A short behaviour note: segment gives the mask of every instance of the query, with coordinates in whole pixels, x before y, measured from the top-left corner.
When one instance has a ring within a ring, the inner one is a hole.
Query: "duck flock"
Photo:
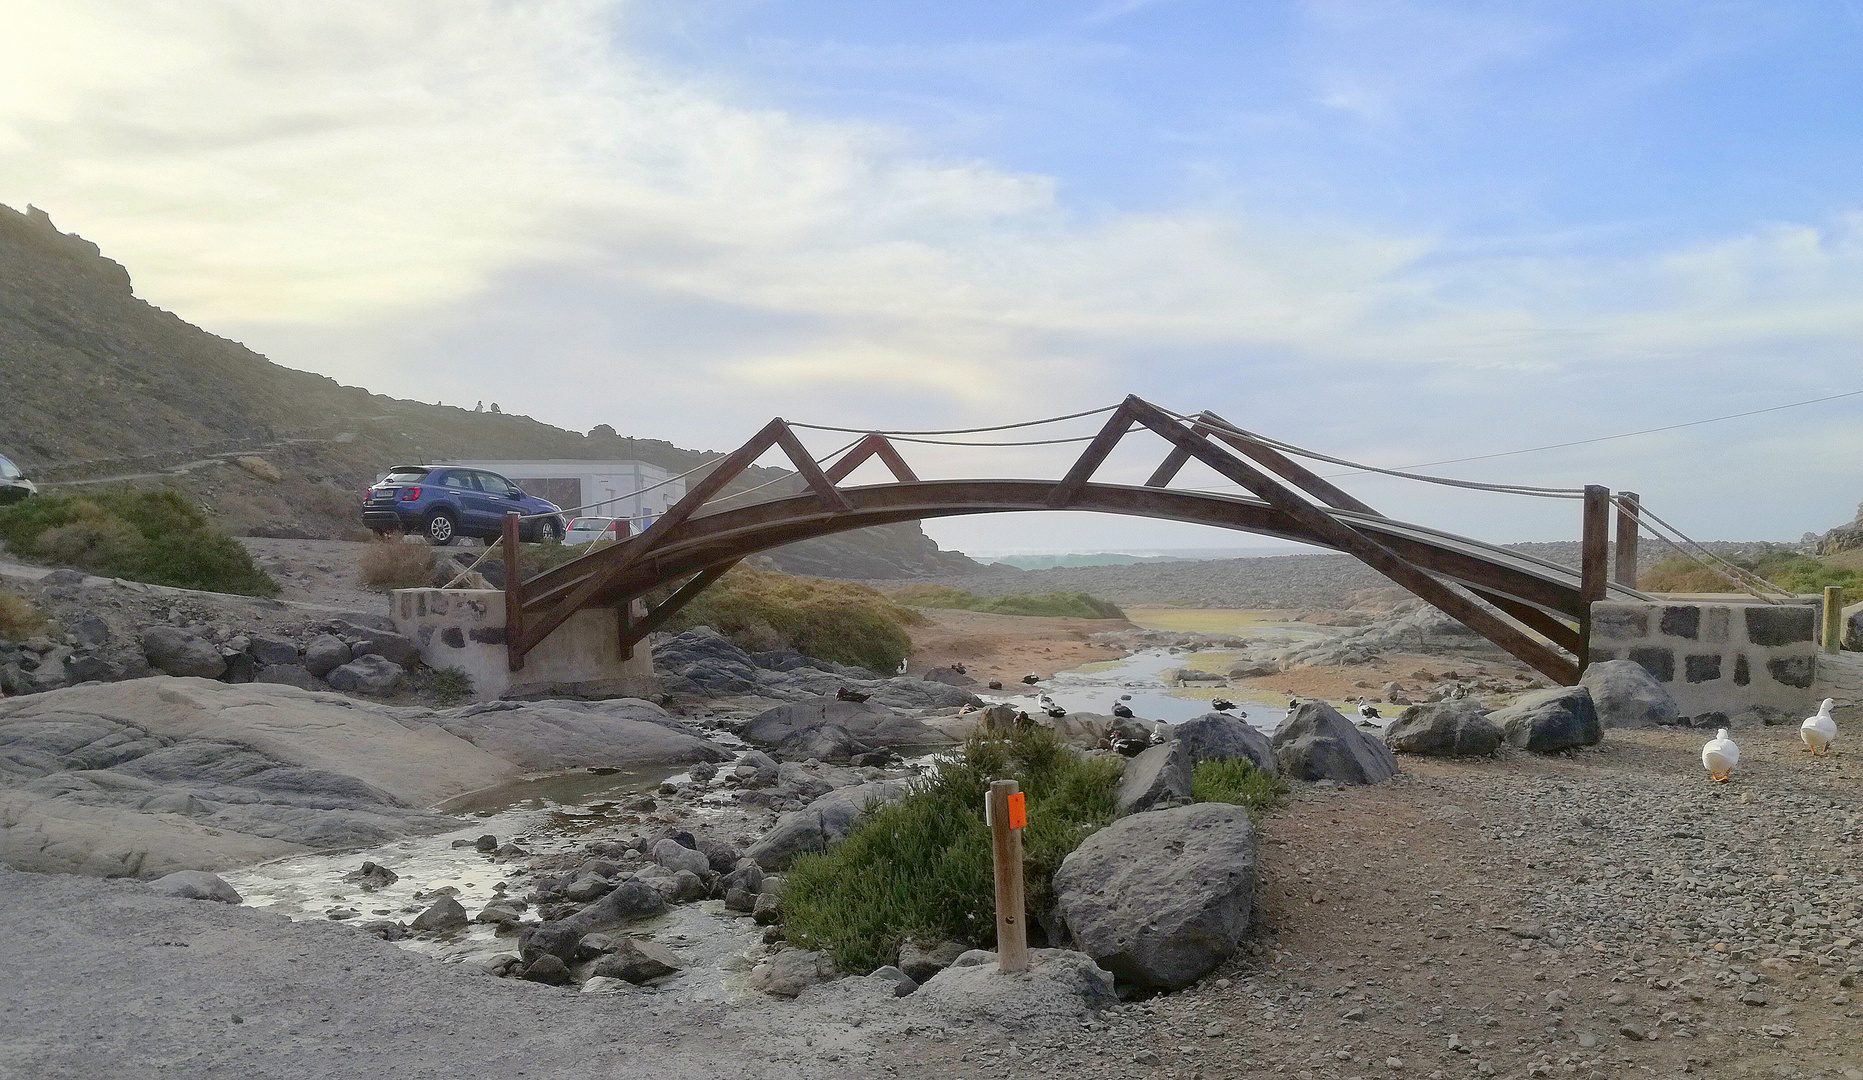
[[[1715,736],[1703,746],[1701,757],[1712,781],[1725,782],[1729,780],[1740,759],[1740,751],[1736,742],[1729,737],[1729,728],[1720,728]],[[1800,726],[1800,736],[1810,753],[1816,756],[1826,753],[1839,734],[1831,712],[1835,699],[1825,698],[1816,714],[1805,719]]]

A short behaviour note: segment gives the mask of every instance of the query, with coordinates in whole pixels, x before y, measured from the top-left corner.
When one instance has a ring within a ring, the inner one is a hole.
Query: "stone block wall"
[[[501,590],[423,589],[396,590],[393,594],[393,614],[398,631],[414,641],[426,665],[464,670],[472,679],[475,699],[514,698],[647,696],[660,691],[648,648],[643,642],[628,659],[620,655],[618,613],[614,608],[591,608],[578,611],[527,654],[522,671],[509,671],[505,631],[505,595]]]
[[[1729,603],[1599,601],[1592,604],[1591,661],[1629,659],[1638,662],[1669,690],[1684,717],[1716,712],[1732,716],[1757,707],[1799,715],[1812,704],[1818,666],[1818,607],[1815,603],[1778,605]]]

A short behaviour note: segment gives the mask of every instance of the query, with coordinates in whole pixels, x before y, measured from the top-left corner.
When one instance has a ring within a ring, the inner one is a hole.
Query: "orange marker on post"
[[[1026,795],[1020,792],[1016,780],[993,781],[986,796],[986,819],[992,830],[994,860],[999,970],[1008,973],[1028,970],[1030,961],[1026,933],[1022,849],[1019,830],[1027,825]]]

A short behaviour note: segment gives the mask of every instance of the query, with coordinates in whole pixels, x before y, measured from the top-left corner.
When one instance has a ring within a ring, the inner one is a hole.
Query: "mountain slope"
[[[718,455],[630,437],[601,428],[587,436],[530,419],[395,399],[273,363],[238,343],[208,333],[135,297],[128,271],[77,235],[61,233],[41,210],[20,213],[0,205],[0,368],[6,383],[0,398],[0,451],[51,485],[127,475],[190,489],[236,531],[260,523],[333,536],[358,527],[351,496],[396,461],[455,457],[637,459],[681,473]],[[959,553],[942,551],[910,522],[796,544],[769,553],[772,566],[792,572],[866,578],[966,572],[978,566]],[[258,449],[286,478],[270,482],[227,468],[169,469]],[[725,490],[739,490],[789,474],[784,469],[752,469]]]

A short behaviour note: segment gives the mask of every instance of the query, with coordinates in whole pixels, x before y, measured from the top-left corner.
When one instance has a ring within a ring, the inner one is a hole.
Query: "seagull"
[[[1021,681],[1026,684],[1033,685],[1040,681],[1040,676],[1036,674],[1032,673],[1022,677]]]
[[[1059,719],[1064,718],[1067,714],[1065,709],[1055,704],[1051,703],[1043,708],[1043,712],[1052,719]]]
[[[1121,702],[1115,702],[1111,709],[1112,716],[1122,719],[1129,719],[1133,718],[1135,714],[1131,708]]]
[[[1357,711],[1360,716],[1366,719],[1373,719],[1382,718],[1379,710],[1374,706],[1367,702],[1362,702],[1357,706]]]
[[[1827,698],[1822,701],[1817,714],[1804,720],[1800,729],[1800,734],[1808,749],[1813,755],[1820,755],[1828,751],[1829,744],[1838,736],[1838,730],[1831,715],[1834,699]]]
[[[1150,739],[1151,745],[1159,745],[1169,740],[1171,736],[1172,725],[1158,721],[1153,728]]]
[[[1136,757],[1151,745],[1146,740],[1115,734],[1108,737],[1107,743],[1108,747],[1126,758]]]
[[[1288,711],[1294,710],[1300,707],[1301,703],[1301,699],[1294,697],[1290,697],[1287,706]]]
[[[1213,698],[1211,701],[1211,708],[1220,712],[1227,712],[1236,709],[1236,705],[1233,701],[1223,698]]]
[[[836,695],[838,700],[858,703],[865,702],[869,699],[870,694],[856,691],[843,685],[837,689]]]
[[[1726,782],[1739,759],[1739,748],[1728,736],[1728,729],[1720,728],[1716,737],[1705,744],[1702,750],[1702,760],[1713,781]]]
[[[950,665],[951,670],[959,674],[967,674],[967,667],[961,662],[957,662]]]

